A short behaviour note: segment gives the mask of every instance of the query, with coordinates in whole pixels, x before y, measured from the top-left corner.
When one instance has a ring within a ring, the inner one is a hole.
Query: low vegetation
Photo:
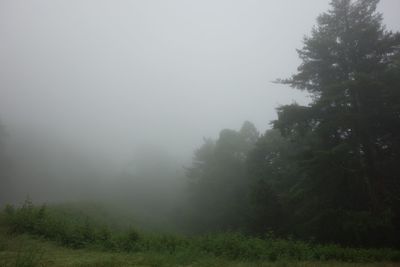
[[[158,263],[150,266],[175,265],[187,265],[212,259],[211,261],[215,263],[219,261],[226,263],[239,262],[256,263],[267,262],[271,263],[294,262],[324,262],[328,263],[333,261],[355,263],[392,262],[400,261],[400,251],[389,249],[368,249],[344,248],[337,245],[320,245],[309,242],[275,238],[270,233],[264,236],[252,237],[239,233],[222,233],[209,235],[189,236],[183,236],[168,234],[140,232],[132,228],[125,231],[116,231],[104,225],[99,225],[89,217],[65,216],[45,206],[35,207],[28,199],[21,207],[7,206],[1,214],[1,218],[4,240],[16,239],[27,234],[36,238],[37,242],[51,241],[59,247],[65,247],[66,251],[79,251],[79,249],[104,256],[100,261],[106,261],[103,265],[96,264],[80,266],[115,266],[107,263],[112,259],[116,261],[115,265],[118,266],[118,261],[124,261],[123,256],[144,259]],[[16,249],[13,258],[16,266],[41,266],[34,264],[43,261],[43,244],[39,246],[25,245],[23,250]],[[2,241],[1,248],[5,252],[8,246],[7,241]],[[111,258],[113,254],[118,255],[119,260]],[[7,254],[2,253],[3,262]],[[16,263],[21,261],[28,262],[25,264]]]

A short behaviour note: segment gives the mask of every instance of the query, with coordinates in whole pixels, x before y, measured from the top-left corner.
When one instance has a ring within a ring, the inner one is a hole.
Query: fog
[[[194,150],[202,144],[204,137],[217,138],[221,129],[239,129],[244,121],[250,120],[261,133],[270,127],[270,121],[276,118],[276,107],[296,101],[303,104],[309,101],[307,94],[273,82],[278,78],[290,77],[300,63],[295,49],[302,47],[302,38],[310,32],[317,16],[329,8],[329,0],[315,0],[299,1],[287,0],[255,1],[208,0],[202,1],[170,0],[136,1],[75,0],[71,1],[49,0],[28,1],[14,0],[0,0],[0,120],[7,134],[5,141],[8,153],[10,176],[0,192],[2,201],[21,201],[27,195],[38,201],[90,199],[93,186],[106,188],[123,198],[121,183],[109,189],[129,173],[130,177],[154,177],[151,183],[154,196],[149,194],[145,186],[134,186],[146,196],[137,196],[135,203],[150,201],[161,194],[176,196],[175,191],[184,181],[184,167],[190,165]],[[382,0],[379,6],[388,29],[400,30],[400,0]],[[170,188],[166,189],[160,181],[168,178]]]

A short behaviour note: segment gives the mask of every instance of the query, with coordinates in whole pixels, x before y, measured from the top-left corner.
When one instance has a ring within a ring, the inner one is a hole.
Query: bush
[[[140,238],[139,234],[135,229],[131,228],[128,232],[120,236],[119,237],[117,240],[119,248],[125,251],[137,251],[139,247],[138,244],[138,242]]]

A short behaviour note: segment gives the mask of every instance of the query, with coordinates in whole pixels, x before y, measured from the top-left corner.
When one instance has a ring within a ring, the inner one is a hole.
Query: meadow
[[[397,266],[400,259],[400,250],[386,249],[347,248],[336,245],[322,245],[297,240],[276,238],[272,233],[268,233],[263,236],[249,236],[241,233],[233,232],[188,236],[166,233],[141,231],[131,227],[123,230],[114,228],[96,220],[93,216],[79,212],[72,212],[56,206],[35,206],[28,200],[21,207],[8,206],[1,212],[0,245],[0,266],[159,266],[308,266]]]

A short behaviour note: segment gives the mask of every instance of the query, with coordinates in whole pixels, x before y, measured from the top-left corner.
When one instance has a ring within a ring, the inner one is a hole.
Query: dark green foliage
[[[249,225],[252,232],[261,233],[265,233],[271,230],[278,234],[287,233],[287,226],[293,224],[287,215],[289,202],[293,196],[291,189],[292,184],[298,179],[297,174],[299,170],[297,165],[288,160],[295,157],[295,153],[298,148],[280,135],[279,131],[275,130],[270,130],[260,137],[254,148],[249,154],[247,160],[247,172],[248,178],[251,182],[251,193],[250,197],[251,207],[251,215]]]
[[[298,51],[302,63],[293,77],[281,82],[310,93],[313,100],[308,106],[294,104],[278,107],[278,119],[272,124],[281,134],[271,131],[260,138],[248,159],[249,178],[253,181],[253,206],[252,229],[261,233],[269,229],[284,235],[291,234],[305,239],[313,237],[322,242],[334,242],[348,245],[365,246],[400,245],[400,201],[399,165],[400,161],[400,79],[400,34],[386,31],[382,24],[382,16],[376,12],[377,0],[352,1],[348,0],[333,0],[329,11],[319,17],[310,37],[304,38],[304,47]]]
[[[247,154],[253,147],[258,137],[258,133],[253,124],[249,122],[245,122],[239,131],[225,129],[220,132],[219,139],[214,141],[206,139],[204,144],[196,151],[192,166],[187,171],[187,175],[189,179],[189,208],[190,220],[187,224],[192,226],[190,230],[196,232],[205,232],[224,231],[243,228],[246,222],[248,207],[248,194],[249,184],[246,175],[246,169],[245,165]]]
[[[400,184],[399,180],[400,146],[400,34],[386,31],[382,23],[382,16],[376,12],[377,0],[333,0],[329,11],[319,16],[310,36],[304,39],[304,46],[298,52],[302,62],[293,78],[279,81],[295,88],[308,91],[312,97],[312,102],[305,107],[295,103],[277,108],[279,118],[271,124],[275,127],[259,137],[254,127],[247,121],[240,131],[222,130],[216,142],[209,140],[196,152],[193,165],[188,171],[188,176],[191,181],[193,222],[189,222],[203,232],[238,229],[255,234],[263,234],[271,230],[279,236],[294,236],[305,240],[315,239],[321,242],[338,243],[345,245],[374,247],[379,246],[400,246]]]

